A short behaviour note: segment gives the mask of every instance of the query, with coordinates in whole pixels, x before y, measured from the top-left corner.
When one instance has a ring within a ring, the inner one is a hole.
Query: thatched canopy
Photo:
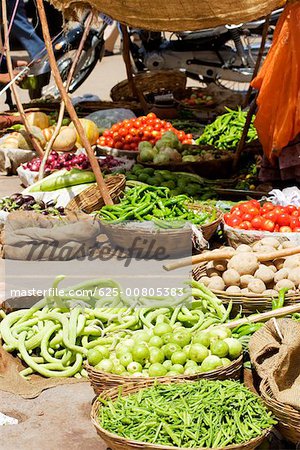
[[[132,27],[157,31],[180,31],[202,29],[227,24],[237,24],[258,18],[264,16],[285,3],[281,0],[91,0],[83,1],[79,0],[75,1],[71,0],[52,0],[52,3],[59,9],[63,9],[67,12],[73,11],[77,7],[85,7],[89,5],[106,14],[118,21]]]

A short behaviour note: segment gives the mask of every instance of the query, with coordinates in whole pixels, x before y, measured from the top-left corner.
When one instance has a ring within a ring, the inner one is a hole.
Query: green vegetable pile
[[[164,228],[182,227],[185,222],[190,222],[196,225],[204,225],[210,223],[216,219],[216,210],[197,212],[187,206],[191,199],[185,195],[181,195],[171,196],[170,190],[166,187],[159,187],[144,185],[140,185],[128,190],[119,204],[105,206],[97,213],[98,217],[104,220],[115,224],[130,220],[141,221],[152,221],[158,226]]]
[[[175,129],[184,131],[187,134],[193,134],[194,137],[198,137],[202,132],[203,130],[203,125],[197,121],[180,119],[175,119],[170,121]]]
[[[169,323],[164,322],[164,316],[159,316],[160,322],[146,331],[134,331],[132,335],[121,339],[114,350],[109,353],[107,349],[97,347],[89,351],[88,356],[89,363],[101,371],[127,376],[144,377],[176,376],[181,374],[188,375],[207,372],[229,365],[242,354],[242,344],[236,339],[231,337],[231,329],[224,327],[215,327],[208,331],[200,331],[193,333],[178,323],[176,327]],[[192,320],[198,318],[192,316],[191,312],[185,307],[185,314]]]
[[[167,131],[169,132],[164,133],[161,139],[157,141],[153,147],[149,141],[144,141],[140,142],[138,147],[139,153],[139,157],[142,162],[151,162],[158,165],[168,164],[174,162],[181,162],[182,158],[179,152],[182,148],[182,145],[176,134],[171,131]]]
[[[85,376],[83,365],[89,354],[89,349],[96,349],[105,361],[120,341],[137,330],[150,330],[157,325],[163,323],[178,329],[182,327],[192,332],[204,330],[215,324],[222,324],[229,320],[231,305],[226,309],[218,298],[202,285],[192,280],[182,289],[181,295],[175,294],[158,297],[141,296],[134,299],[125,297],[120,286],[112,280],[91,280],[73,287],[59,290],[60,296],[47,297],[31,308],[12,312],[6,315],[0,309],[0,331],[4,349],[17,354],[28,366],[21,373],[24,377],[36,372],[46,377],[78,377]],[[58,284],[64,277],[58,276],[53,285],[53,292],[57,291]],[[109,360],[110,370],[119,372],[113,360]],[[80,291],[80,295],[73,294]],[[157,302],[162,305],[157,307]]]
[[[222,448],[233,444],[240,445],[259,436],[266,430],[272,427],[276,422],[258,397],[256,396],[243,385],[234,381],[212,381],[204,379],[191,383],[160,384],[123,397],[121,393],[115,401],[98,398],[102,404],[98,418],[100,426],[109,432],[119,436],[139,442],[184,448]]]
[[[219,149],[235,149],[241,138],[246,119],[247,112],[243,112],[240,108],[237,111],[226,108],[228,112],[220,116],[212,123],[206,126],[203,133],[196,142],[199,145],[211,145]],[[254,119],[253,117],[248,133],[246,142],[248,143],[258,138],[256,130],[253,124]]]
[[[140,164],[135,164],[130,172],[126,172],[126,179],[130,181],[138,181],[153,186],[158,186],[170,188],[170,196],[175,196],[181,194],[200,199],[206,199],[208,195],[210,199],[212,195],[211,183],[207,183],[203,178],[195,174],[180,172],[174,172],[167,170],[162,170],[144,167]]]

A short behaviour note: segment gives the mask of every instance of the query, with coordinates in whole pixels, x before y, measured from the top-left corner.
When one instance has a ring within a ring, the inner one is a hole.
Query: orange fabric
[[[258,75],[252,82],[252,86],[260,91],[257,100],[258,110],[254,124],[256,128],[265,153],[267,157],[270,161],[274,161],[280,154],[282,149],[300,133],[300,1],[295,2],[287,5],[278,22],[274,35],[273,44],[267,57]]]

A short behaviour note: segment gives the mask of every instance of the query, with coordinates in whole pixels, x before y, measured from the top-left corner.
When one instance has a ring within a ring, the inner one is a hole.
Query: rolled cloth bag
[[[257,372],[263,380],[267,379],[275,399],[281,402],[300,410],[300,323],[290,319],[271,319],[259,330],[252,336],[249,345],[249,350],[251,361]]]
[[[70,212],[65,216],[57,217],[44,216],[39,213],[31,211],[19,211],[9,214],[4,230],[3,246],[5,259],[22,260],[33,260],[64,261],[82,257],[87,255],[90,249],[95,245],[97,237],[100,233],[100,223],[84,213]]]

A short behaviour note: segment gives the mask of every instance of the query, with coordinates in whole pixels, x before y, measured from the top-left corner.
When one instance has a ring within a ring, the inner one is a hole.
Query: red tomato
[[[117,142],[115,142],[114,147],[114,148],[118,149],[122,149],[123,143],[119,141]]]
[[[147,126],[145,129],[145,131],[149,131],[151,133],[153,131],[153,127],[151,126]]]
[[[266,202],[265,204],[264,202],[263,208],[268,210],[269,211],[273,210],[275,206],[270,202]]]
[[[162,127],[161,126],[160,124],[155,124],[154,126],[154,130],[159,131],[160,131]]]
[[[290,220],[291,220],[289,215],[284,213],[283,213],[279,215],[277,219],[277,222],[280,227],[287,226],[291,225],[290,224]]]
[[[285,209],[286,213],[291,215],[294,211],[297,211],[297,207],[293,205],[289,205],[285,207]]]
[[[124,150],[130,150],[131,148],[130,144],[124,144],[123,147]]]
[[[228,223],[229,219],[230,221],[231,215],[230,213],[225,213],[224,216],[224,220],[227,225]]]
[[[245,213],[247,214],[243,214],[242,219],[243,221],[247,221],[251,222],[254,217],[254,215],[249,213]]]
[[[192,140],[193,139],[193,135],[191,133],[187,133],[189,134],[186,134],[185,138],[186,136],[186,139],[188,139]]]
[[[234,216],[230,215],[232,216],[228,219],[228,225],[235,228],[236,227],[238,227],[241,223],[242,221],[240,217]]]
[[[121,136],[125,137],[128,131],[126,128],[122,127],[123,128],[120,128],[118,132],[120,136]]]
[[[259,210],[261,206],[259,202],[257,200],[253,199],[248,203],[250,203],[256,208]]]
[[[118,132],[116,130],[113,134],[113,138],[115,141],[119,140],[119,136],[120,137]]]
[[[239,229],[250,230],[251,228],[251,222],[247,221],[243,221],[238,227]]]
[[[252,227],[257,230],[263,229],[262,228],[263,222],[263,218],[259,216],[258,216],[254,218],[253,219],[251,222]]]
[[[231,214],[238,217],[242,217],[243,215],[243,214],[239,209],[235,209]]]
[[[113,147],[114,144],[114,140],[111,138],[106,138],[106,145],[109,147]]]
[[[277,215],[284,213],[285,213],[285,211],[284,207],[278,206],[276,206],[273,211],[276,212]]]
[[[113,133],[112,132],[111,130],[104,130],[103,135],[105,137],[111,137]]]
[[[292,212],[291,215],[293,217],[299,217],[300,215],[300,211],[298,210],[296,210]]]
[[[183,131],[179,131],[178,136],[179,140],[181,140],[185,139],[185,132]]]
[[[276,224],[274,230],[274,232],[279,232],[279,228],[280,228],[278,224]]]
[[[190,139],[184,139],[183,141],[182,139],[182,144],[192,144],[192,140]]]
[[[275,227],[275,223],[272,221],[268,219],[263,219],[262,228],[265,231],[273,232]]]
[[[270,220],[274,222],[276,222],[278,217],[278,214],[273,210],[274,211],[270,211],[265,214],[263,214],[263,217]]]
[[[300,227],[300,219],[297,217],[292,216],[290,219],[290,227],[293,229],[299,227]]]
[[[132,143],[131,145],[130,143],[131,150],[135,150],[133,151],[137,150],[137,147],[136,143]]]
[[[140,128],[142,124],[141,120],[137,119],[133,125],[135,128],[139,129]]]
[[[259,209],[255,206],[251,204],[250,203],[247,213],[254,215],[252,216],[256,216],[260,215],[260,209]]]
[[[115,132],[119,130],[120,126],[120,124],[114,124],[113,126],[112,124],[111,131],[114,132]]]
[[[127,134],[125,137],[125,142],[127,143],[131,143],[132,141],[132,135],[131,134]]]
[[[153,138],[158,139],[160,138],[158,137],[162,135],[161,134],[159,131],[154,130],[151,134]]]
[[[300,227],[295,227],[293,230],[293,232],[300,232]]]
[[[283,226],[281,227],[280,227],[279,231],[285,233],[292,232],[292,229],[288,226]]]
[[[173,128],[171,123],[167,122],[166,121],[165,129],[168,130],[172,129]]]
[[[245,202],[241,203],[237,206],[239,206],[239,210],[244,214],[248,213],[249,207],[250,206],[249,202]]]
[[[152,112],[146,115],[147,119],[157,119],[157,116]]]

